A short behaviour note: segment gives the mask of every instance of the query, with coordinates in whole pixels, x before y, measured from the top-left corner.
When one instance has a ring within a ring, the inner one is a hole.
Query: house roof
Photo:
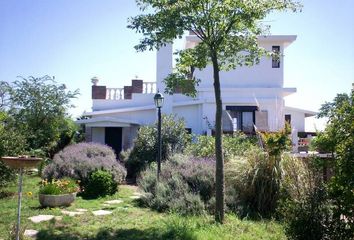
[[[264,36],[259,36],[258,39],[259,42],[280,42],[284,43],[285,47],[289,46],[289,45],[297,39],[297,36],[295,35],[262,35]],[[191,48],[201,41],[197,36],[192,34],[193,35],[190,35],[186,36],[186,39],[185,48]]]
[[[286,110],[291,111],[300,112],[305,114],[305,118],[307,117],[311,117],[316,115],[319,113],[312,111],[303,109],[291,107],[285,106],[285,109],[283,110],[288,111]]]
[[[139,123],[134,121],[112,117],[94,117],[94,118],[79,120],[76,121],[77,124],[86,124],[86,126],[91,127],[129,127],[132,125],[139,125]]]

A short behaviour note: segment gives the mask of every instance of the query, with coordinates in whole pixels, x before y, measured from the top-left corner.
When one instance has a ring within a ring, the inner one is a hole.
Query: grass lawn
[[[134,199],[130,198],[137,191],[136,187],[127,185],[120,186],[119,192],[112,196],[95,200],[85,200],[80,197],[69,207],[64,209],[74,211],[79,208],[89,210],[83,214],[71,217],[61,213],[62,208],[40,208],[38,197],[38,184],[41,178],[34,176],[24,176],[22,211],[22,226],[28,229],[38,230],[37,239],[46,240],[50,239],[71,240],[85,239],[92,240],[104,239],[108,240],[119,239],[157,239],[201,239],[199,240],[214,239],[286,239],[282,226],[274,221],[255,221],[241,220],[232,215],[227,215],[225,225],[214,224],[212,216],[185,217],[174,214],[159,213],[148,209],[139,207]],[[0,199],[0,239],[7,239],[10,231],[16,220],[17,196],[15,194],[5,197],[3,193]],[[36,215],[49,215],[62,216],[62,220],[54,220],[38,223],[31,222],[28,218]],[[103,216],[94,216],[91,212],[97,210],[105,210],[112,211],[112,214]],[[121,199],[122,203],[106,206],[102,205],[106,200]],[[16,183],[2,191],[13,192],[17,191]],[[32,191],[32,196],[25,194]]]

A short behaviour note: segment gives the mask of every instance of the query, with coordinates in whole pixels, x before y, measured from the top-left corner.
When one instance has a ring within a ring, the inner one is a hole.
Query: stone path
[[[39,222],[49,221],[53,219],[57,220],[61,220],[63,216],[45,215],[36,215],[38,216],[29,217],[30,220],[35,223],[41,223]],[[82,215],[89,211],[86,209],[78,208],[72,211],[66,210],[61,210],[61,213],[68,216],[73,217],[78,215]],[[113,205],[122,203],[125,202],[121,199],[115,199],[113,200],[108,200],[101,204],[102,206],[109,207]],[[103,210],[101,209],[102,210],[91,211],[91,213],[95,216],[102,216],[112,214],[112,211]],[[38,231],[33,229],[26,229],[24,233],[25,236],[35,238],[38,233]],[[131,199],[139,199],[143,194],[134,191],[133,196],[130,196]],[[126,210],[129,207],[116,207],[116,209]]]
[[[99,210],[95,211],[92,211],[93,215],[97,216],[108,215],[112,213],[111,211],[103,210]]]
[[[56,216],[52,215],[39,215],[31,217],[27,218],[29,219],[33,222],[35,223],[39,223],[44,221],[48,221],[54,218]]]
[[[115,200],[113,200],[105,201],[104,204],[109,204],[107,205],[112,204],[118,204],[123,202],[123,200],[117,199]]]
[[[34,237],[32,238],[36,237],[37,233],[38,235],[38,231],[36,230],[31,229],[27,229],[26,231],[25,229],[24,236],[29,237]]]
[[[72,216],[81,215],[85,213],[81,211],[70,211],[62,210],[61,213],[62,213],[69,216]]]

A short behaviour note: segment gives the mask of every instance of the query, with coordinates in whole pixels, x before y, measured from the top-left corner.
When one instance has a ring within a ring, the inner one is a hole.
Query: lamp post
[[[164,100],[164,96],[159,92],[157,92],[154,97],[154,99],[155,105],[158,110],[158,144],[157,163],[158,164],[157,171],[157,179],[159,182],[159,177],[161,170],[161,164],[162,152],[162,148],[161,129],[161,108],[163,105]]]

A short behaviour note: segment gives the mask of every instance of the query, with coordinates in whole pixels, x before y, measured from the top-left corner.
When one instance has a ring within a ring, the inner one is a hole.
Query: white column
[[[162,81],[171,73],[172,73],[172,44],[167,44],[166,46],[162,47],[157,51],[156,74],[156,78],[157,88],[164,96],[165,97],[164,104],[162,108],[162,113],[167,114],[172,114],[173,95],[169,95],[164,93],[165,89],[165,85]]]

